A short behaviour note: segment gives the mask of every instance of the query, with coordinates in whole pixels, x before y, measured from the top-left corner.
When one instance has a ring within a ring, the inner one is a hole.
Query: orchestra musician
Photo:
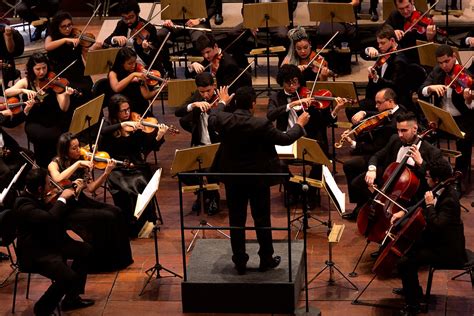
[[[353,185],[357,190],[359,199],[356,206],[353,211],[355,217],[358,213],[361,207],[370,199],[371,195],[370,187],[375,184],[380,188],[383,183],[382,176],[384,171],[391,162],[400,162],[406,154],[410,157],[407,162],[407,167],[413,170],[415,174],[420,180],[420,184],[417,195],[420,195],[427,186],[424,180],[424,176],[427,164],[431,162],[442,158],[440,150],[423,139],[418,147],[414,143],[417,137],[418,127],[417,116],[411,112],[407,112],[397,116],[396,120],[397,124],[397,131],[398,135],[392,135],[384,147],[369,158],[367,172],[362,173],[353,180]]]
[[[214,78],[209,72],[203,72],[196,75],[195,81],[197,89],[190,98],[189,98],[175,111],[175,115],[180,118],[180,124],[182,128],[191,133],[191,146],[209,145],[220,141],[219,135],[211,127],[208,122],[211,105],[217,97],[217,86]],[[209,215],[213,215],[219,211],[219,201],[220,199],[218,191],[204,191],[205,209]],[[200,195],[197,193],[197,198],[193,205],[192,210],[197,213],[200,208]],[[190,185],[195,179],[190,179],[185,182]],[[213,183],[212,178],[208,178],[208,182]]]
[[[55,155],[57,141],[62,132],[65,127],[65,114],[68,110],[70,103],[70,95],[75,92],[72,88],[66,87],[62,93],[58,93],[54,92],[51,85],[45,86],[48,82],[48,75],[51,69],[48,59],[45,54],[39,53],[34,53],[28,60],[26,66],[27,76],[19,80],[10,88],[6,89],[5,93],[6,97],[18,96],[22,94],[27,97],[26,105],[23,110],[26,116],[25,131],[29,141],[33,144],[36,162],[40,167],[46,167]]]
[[[449,184],[435,193],[429,190],[424,193],[425,205],[423,211],[423,215],[426,221],[426,227],[421,236],[404,256],[398,261],[397,268],[402,281],[403,288],[394,288],[393,293],[404,295],[406,305],[401,315],[414,315],[420,312],[420,305],[423,295],[423,291],[418,279],[418,271],[421,266],[432,264],[448,266],[461,266],[467,261],[465,247],[465,239],[459,197],[453,185]],[[427,165],[426,180],[431,190],[438,184],[452,176],[452,166],[443,158],[431,162]],[[401,211],[392,215],[391,222],[394,223],[403,216],[405,212]]]
[[[349,199],[351,203],[355,203],[360,206],[366,201],[359,199],[358,187],[354,184],[354,179],[368,168],[368,163],[371,156],[384,147],[392,135],[397,133],[397,117],[407,112],[405,107],[396,102],[397,97],[394,91],[389,88],[384,88],[377,93],[375,97],[377,112],[359,111],[352,118],[353,125],[359,125],[363,120],[386,111],[391,111],[387,117],[380,117],[381,123],[377,122],[375,127],[359,134],[353,139],[350,134],[350,130],[345,131],[341,136],[350,145],[352,149],[351,153],[352,157],[344,162],[343,167],[348,186]],[[347,213],[342,216],[346,219],[356,220],[357,212]]]
[[[121,20],[119,20],[112,34],[105,39],[104,43],[111,45],[123,47],[124,46],[132,46],[136,53],[146,66],[149,66],[162,43],[165,39],[166,33],[161,32],[157,33],[157,29],[153,24],[149,23],[132,39],[133,45],[127,42],[128,38],[135,34],[138,31],[148,22],[140,17],[140,8],[138,3],[134,0],[121,1],[118,9],[121,16]],[[163,77],[173,77],[174,73],[169,54],[169,45],[166,43],[157,59],[153,65],[151,65],[153,69],[156,69],[163,73]]]
[[[59,198],[51,205],[47,205],[45,201],[46,194],[51,189],[46,169],[31,169],[26,177],[26,188],[16,200],[14,211],[16,215],[18,236],[17,243],[17,253],[19,266],[26,271],[34,271],[49,279],[53,282],[36,303],[34,307],[34,315],[52,315],[62,298],[61,310],[66,311],[90,306],[94,304],[94,300],[79,297],[85,290],[91,247],[87,242],[82,242],[71,239],[67,234],[64,228],[64,224],[71,211],[70,205],[74,199],[75,190],[71,188],[66,189],[60,193]],[[73,259],[72,265],[68,265],[66,259]]]
[[[292,64],[297,66],[302,71],[305,81],[311,81],[315,80],[316,74],[320,72],[319,76],[317,80],[326,81],[330,75],[330,71],[326,64],[324,66],[322,55],[313,62],[313,65],[307,65],[313,59],[316,54],[312,49],[311,43],[307,34],[303,27],[299,26],[288,31],[288,37],[290,40],[290,46],[287,54],[282,63],[282,65],[287,64]],[[323,68],[320,71],[319,68]]]
[[[418,94],[422,98],[426,98],[433,96],[435,105],[442,108],[450,113],[459,127],[465,134],[463,139],[456,139],[456,149],[462,153],[461,157],[456,158],[455,170],[460,171],[464,174],[467,174],[471,162],[472,140],[474,120],[474,104],[469,88],[462,89],[461,93],[456,92],[452,87],[447,87],[451,77],[455,75],[453,72],[455,68],[460,67],[457,63],[456,57],[452,48],[447,45],[442,45],[437,48],[435,53],[438,64],[431,72],[423,84]],[[461,194],[465,188],[458,186]],[[464,70],[467,76],[473,76],[466,70]],[[464,186],[464,181],[460,182]]]
[[[470,48],[470,49],[474,48],[474,28],[470,30],[466,36],[466,37],[461,40],[460,45],[463,48]],[[471,63],[471,65],[468,69],[472,75],[473,72],[474,74],[474,63]]]
[[[99,187],[103,185],[117,164],[113,159],[108,160],[105,170],[99,177],[93,179],[91,174],[94,164],[90,160],[86,160],[81,155],[81,148],[78,139],[68,132],[61,135],[58,141],[57,156],[49,163],[48,170],[52,180],[58,183],[71,182],[77,186],[76,199],[70,202],[71,209],[65,218],[66,224],[92,246],[92,250],[90,256],[89,271],[99,272],[120,270],[125,268],[133,262],[124,213],[118,207],[108,204],[102,203],[88,197],[84,192],[94,193]]]
[[[61,0],[21,0],[16,7],[16,12],[20,18],[30,24],[34,21],[40,20],[39,16],[34,11],[37,9],[41,8],[42,10],[46,10],[48,20],[55,15],[58,11]],[[40,40],[42,36],[42,32],[47,28],[47,20],[44,23],[35,27],[35,30],[30,40],[35,41]],[[32,8],[34,5],[35,9]]]
[[[115,205],[121,208],[126,217],[129,228],[129,232],[130,236],[136,237],[146,221],[155,222],[157,218],[151,204],[151,202],[138,221],[134,215],[135,206],[138,194],[141,194],[152,177],[152,171],[146,160],[146,154],[151,150],[146,146],[150,143],[147,140],[147,134],[142,131],[142,126],[139,122],[131,120],[131,105],[129,99],[123,95],[117,94],[110,97],[108,121],[104,125],[102,132],[103,137],[102,144],[103,149],[116,159],[129,162],[134,165],[131,168],[119,167],[114,168],[107,179],[108,188],[112,195]],[[159,147],[164,141],[164,135],[168,130],[168,126],[160,124],[154,140],[155,144],[154,146]]]
[[[14,58],[22,55],[24,51],[24,41],[22,35],[16,30],[8,25],[4,25],[2,33],[1,26],[0,24],[0,76],[3,81],[5,86],[8,86],[10,82],[12,82],[17,79],[20,75],[19,71],[16,69],[15,62]],[[0,85],[0,91],[2,91],[2,87]]]
[[[304,127],[308,122],[310,115],[306,112],[299,116],[293,127],[287,131],[283,132],[274,127],[272,123],[266,119],[253,116],[256,100],[256,95],[252,87],[240,87],[235,94],[236,110],[232,113],[223,111],[230,98],[225,87],[219,91],[219,97],[223,102],[218,102],[218,107],[212,109],[209,119],[209,125],[216,129],[221,137],[221,144],[216,154],[212,168],[216,172],[266,173],[279,172],[280,168],[279,160],[274,145],[289,145],[304,135]],[[229,211],[229,227],[245,227],[247,212],[247,205],[250,200],[251,213],[256,227],[271,227],[270,206],[270,186],[278,183],[277,179],[271,179],[267,177],[234,177],[230,176],[221,178],[225,185],[227,203]],[[272,231],[268,229],[257,229],[256,233],[258,242],[260,247],[258,253],[260,257],[259,271],[263,272],[278,266],[281,260],[281,256],[273,256]],[[231,229],[230,234],[233,254],[232,259],[238,274],[245,274],[247,261],[249,257],[245,249],[245,230]]]

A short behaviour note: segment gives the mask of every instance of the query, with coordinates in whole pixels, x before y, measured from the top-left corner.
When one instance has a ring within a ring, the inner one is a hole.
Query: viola
[[[59,94],[64,93],[65,89],[67,88],[71,88],[69,85],[69,81],[65,78],[61,77],[57,77],[55,80],[56,74],[53,72],[49,72],[44,78],[39,81],[39,85],[41,90],[44,90],[49,88],[53,89],[54,92]],[[79,95],[77,96],[82,96],[81,92],[73,88],[72,89],[74,90],[74,94]]]
[[[351,135],[356,136],[362,133],[366,132],[371,131],[381,125],[389,118],[391,114],[391,110],[387,110],[375,115],[370,117],[360,122],[356,127],[349,131],[349,133],[344,137],[342,137],[340,141],[334,145],[337,148],[341,148],[344,142],[346,141],[347,137]]]
[[[92,47],[91,46],[96,43],[96,39],[94,35],[91,33],[83,33],[77,28],[72,28],[71,35],[74,38],[80,38],[79,45],[86,48]],[[108,48],[111,46],[106,43],[102,43],[102,47],[104,48]]]
[[[361,209],[357,218],[357,224],[359,232],[366,237],[368,241],[379,243],[383,241],[386,232],[390,226],[390,217],[401,209],[397,206],[406,203],[411,200],[418,189],[420,181],[412,170],[405,166],[410,156],[406,155],[400,163],[392,162],[385,170],[383,176],[384,183],[382,188],[374,193],[372,197]],[[418,145],[426,135],[434,131],[434,127],[432,127],[418,136],[414,144]]]
[[[157,70],[153,70],[147,71],[143,65],[137,62],[136,67],[136,71],[139,72],[145,73],[147,78],[146,80],[146,84],[150,86],[156,86],[157,84],[166,81],[161,77],[161,73]]]
[[[433,19],[422,15],[424,14],[419,11],[414,11],[411,16],[411,17],[406,20],[404,24],[404,31],[407,32],[413,30],[414,30],[419,34],[425,34],[427,29],[427,26],[432,25],[434,24]],[[436,32],[440,35],[445,36],[447,36],[447,31],[439,28],[436,28]]]
[[[465,67],[459,64],[455,64],[450,74],[445,77],[445,85],[455,90],[457,94],[462,94],[465,88],[472,89],[473,87],[473,80],[472,76],[465,71]]]
[[[106,168],[109,160],[110,161],[112,159],[108,153],[104,151],[99,151],[95,153],[94,160],[94,167],[102,170]],[[92,156],[92,154],[87,148],[83,147],[80,148],[81,156],[84,160],[91,160]],[[133,167],[133,164],[132,164],[127,160],[122,161],[113,159],[117,165],[127,168]]]
[[[20,100],[18,98],[14,97],[10,97],[5,101],[1,103],[0,104],[0,111],[7,110],[5,109],[9,109],[12,111],[13,115],[16,115],[22,112],[22,107],[27,103],[25,102],[20,102]]]
[[[134,112],[132,112],[130,118],[131,121],[139,122],[143,127],[142,126],[142,131],[146,133],[151,133],[155,131],[155,129],[159,129],[159,124],[158,120],[154,117],[150,117],[142,118],[141,117],[138,113]],[[172,125],[165,125],[169,127],[167,132],[173,135],[181,133],[180,132],[180,131]]]

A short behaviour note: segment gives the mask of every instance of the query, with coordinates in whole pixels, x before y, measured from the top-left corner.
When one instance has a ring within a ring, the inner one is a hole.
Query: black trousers
[[[21,18],[29,23],[39,19],[38,15],[32,10],[32,6],[36,6],[36,9],[40,9],[45,10],[49,18],[54,16],[57,12],[59,8],[60,0],[22,0],[16,8],[17,13]]]
[[[270,187],[267,185],[253,185],[251,179],[246,182],[225,182],[227,203],[229,210],[229,220],[230,226],[241,227],[245,227],[247,216],[247,206],[250,201],[251,213],[255,227],[271,227],[270,208]],[[245,230],[237,229],[231,229],[230,233],[233,255],[232,259],[235,264],[245,264],[248,260],[249,256],[246,252],[245,241]],[[271,260],[274,251],[272,241],[272,231],[267,229],[256,230],[257,240],[260,247],[258,254],[262,260]]]
[[[51,252],[33,259],[34,269],[40,274],[54,281],[51,285],[35,305],[34,310],[35,314],[47,315],[52,313],[57,306],[63,296],[65,295],[71,298],[84,293],[87,276],[88,258],[91,248],[89,244],[72,240],[68,240],[57,252]],[[66,263],[66,259],[72,259],[74,263],[70,266]]]
[[[456,149],[462,153],[462,155],[456,159],[455,165],[455,169],[462,172],[465,177],[468,173],[469,167],[471,163],[472,149],[472,132],[474,121],[472,114],[465,114],[467,115],[455,116],[454,119],[461,130],[466,133],[464,139],[458,139],[456,142]]]
[[[364,179],[358,179],[358,182],[353,181],[361,174],[363,174],[365,178],[365,172],[367,171],[368,165],[369,156],[355,156],[350,159],[344,162],[343,169],[347,180],[349,196],[350,203],[357,203],[361,200],[359,195],[363,192],[366,193],[365,188],[363,188],[364,183],[359,182]],[[359,190],[358,184],[360,186]]]
[[[32,122],[27,122],[25,125],[25,131],[27,135],[29,141],[33,144],[35,156],[36,163],[41,167],[47,168],[53,157],[57,154],[56,150],[57,142],[62,132],[61,128],[57,126],[46,127],[40,124]]]

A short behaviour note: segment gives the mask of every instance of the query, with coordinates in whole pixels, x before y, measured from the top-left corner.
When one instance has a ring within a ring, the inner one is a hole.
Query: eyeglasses
[[[67,29],[72,28],[73,24],[71,23],[70,23],[66,25],[60,25],[60,28],[64,30]]]
[[[125,22],[131,21],[132,20],[136,18],[136,15],[134,14],[133,14],[126,16],[122,16],[121,19]]]
[[[291,86],[292,85],[297,85],[299,84],[299,80],[298,79],[295,79],[291,80],[284,82]]]
[[[130,112],[130,108],[126,108],[126,109],[119,110],[120,113],[126,113]]]

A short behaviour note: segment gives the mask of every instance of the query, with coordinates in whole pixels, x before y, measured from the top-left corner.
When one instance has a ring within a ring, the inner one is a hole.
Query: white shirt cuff
[[[428,91],[428,87],[426,87],[422,89],[422,95],[426,97],[430,96],[429,95]]]
[[[192,103],[191,103],[187,105],[187,112],[191,112],[193,108],[192,105]]]
[[[66,206],[67,203],[65,198],[61,197],[60,197],[56,200],[59,201],[65,204]]]

